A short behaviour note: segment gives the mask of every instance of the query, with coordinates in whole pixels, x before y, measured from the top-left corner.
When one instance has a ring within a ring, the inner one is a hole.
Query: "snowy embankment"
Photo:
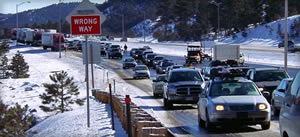
[[[79,98],[84,98],[86,95],[84,68],[82,64],[82,59],[79,57],[72,56],[68,54],[62,53],[62,58],[58,59],[58,52],[51,52],[40,49],[42,48],[37,48],[26,46],[17,46],[11,45],[10,51],[6,54],[11,61],[13,55],[19,50],[24,57],[29,66],[29,71],[30,77],[22,79],[1,79],[0,89],[0,97],[5,103],[9,105],[17,103],[23,106],[28,105],[30,109],[35,109],[36,113],[35,114],[39,121],[39,123],[30,130],[38,132],[34,136],[83,136],[126,136],[125,131],[121,128],[120,124],[116,124],[116,132],[111,129],[110,117],[109,113],[111,108],[107,105],[96,101],[91,97],[90,101],[91,127],[87,129],[86,112],[86,101],[84,106],[72,105],[73,111],[57,114],[43,112],[39,107],[42,101],[39,97],[40,94],[45,93],[45,88],[43,87],[43,83],[51,83],[49,76],[50,75],[58,71],[64,70],[68,72],[68,75],[74,77],[74,80],[78,86],[80,93]],[[101,76],[105,70],[97,70],[94,74]],[[105,87],[102,83],[101,85],[96,85],[99,87]]]
[[[260,25],[256,27],[253,26],[246,30],[247,34],[247,37],[243,37],[241,32],[236,34],[236,38],[232,38],[232,36],[230,37],[219,40],[219,42],[225,43],[238,44],[244,45],[259,46],[277,46],[279,42],[283,40],[281,36],[283,36],[284,32],[284,19],[280,19],[280,20],[275,21],[261,25]],[[294,15],[296,16],[292,16],[288,17],[288,32],[290,36],[291,34],[291,27],[295,22],[299,22],[300,20],[300,15]],[[296,42],[300,40],[298,39],[294,39]]]
[[[238,44],[252,46],[277,46],[279,42],[283,41],[284,27],[284,19],[279,20],[264,24],[261,24],[257,26],[252,25],[245,31],[247,34],[246,38],[242,34],[242,32],[237,33],[235,38],[232,36],[225,38],[223,38],[217,41],[219,43],[223,43]],[[158,43],[157,39],[153,37],[153,32],[156,31],[154,27],[157,23],[158,20],[159,22],[159,17],[155,21],[147,20],[142,22],[131,28],[132,32],[133,31],[141,37],[133,38],[128,39],[128,41],[133,42],[142,42],[144,41],[143,34],[143,27],[145,27],[145,41],[153,43]],[[300,22],[300,15],[294,15],[296,16],[292,16],[288,17],[288,32],[290,36],[288,37],[291,37],[292,27],[296,22]],[[160,43],[176,43],[181,44],[187,42],[181,41],[165,41]],[[299,43],[300,42],[300,38],[290,38],[293,40],[297,43]],[[168,24],[172,31],[174,31],[174,24]],[[161,29],[161,27],[157,27],[156,29]]]

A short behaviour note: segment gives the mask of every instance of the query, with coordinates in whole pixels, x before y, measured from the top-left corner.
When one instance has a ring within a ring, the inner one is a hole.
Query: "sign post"
[[[89,100],[89,79],[88,68],[88,64],[91,64],[92,70],[93,70],[94,57],[92,53],[91,55],[91,59],[89,61],[89,54],[88,56],[89,51],[88,44],[88,36],[91,35],[101,35],[101,24],[105,21],[106,17],[99,11],[95,5],[88,0],[82,0],[82,2],[74,9],[71,12],[66,18],[66,19],[70,25],[71,29],[71,34],[74,35],[84,35],[85,37],[85,52],[83,52],[83,61],[85,65],[86,80],[87,96],[87,127],[90,127],[90,121]],[[91,45],[90,53],[94,52]],[[93,88],[94,86],[94,81],[93,83]]]

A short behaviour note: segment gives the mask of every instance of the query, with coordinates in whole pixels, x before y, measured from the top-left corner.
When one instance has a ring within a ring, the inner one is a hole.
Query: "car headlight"
[[[264,88],[258,88],[260,92],[264,91]]]
[[[259,104],[258,107],[259,110],[263,110],[267,109],[267,106],[264,104]]]
[[[224,111],[225,107],[224,109],[224,105],[216,105],[216,110],[219,111]]]
[[[164,72],[167,70],[162,70]]]
[[[150,60],[147,61],[150,62]]]

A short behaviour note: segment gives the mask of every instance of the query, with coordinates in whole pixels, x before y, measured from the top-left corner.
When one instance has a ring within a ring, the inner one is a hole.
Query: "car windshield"
[[[162,81],[166,80],[166,76],[165,75],[161,75],[157,77],[157,81]]]
[[[257,89],[252,82],[227,82],[225,83],[215,83],[213,84],[211,89],[210,96],[243,96],[243,95],[247,96],[247,95],[251,96],[256,95],[260,95],[259,91]]]
[[[199,52],[191,51],[189,51],[188,54],[188,56],[197,56]]]
[[[174,82],[185,81],[202,81],[201,75],[196,71],[174,71],[176,72],[172,72],[170,79],[169,83],[170,82]]]
[[[255,74],[254,80],[255,82],[270,81],[281,81],[283,79],[288,77],[284,71],[274,70],[272,71],[257,71]]]
[[[153,59],[155,56],[155,54],[149,54],[151,55],[147,55],[148,60],[149,59]]]
[[[111,48],[120,48],[120,46],[118,45],[112,45]]]
[[[164,58],[162,57],[155,57],[154,60],[162,60]]]
[[[166,67],[174,65],[174,63],[170,62],[164,62],[162,65],[162,67]]]
[[[125,62],[134,62],[134,59],[132,58],[129,58],[125,59]]]
[[[119,49],[117,49],[113,48],[112,51],[115,52],[119,51]]]
[[[147,70],[149,69],[145,66],[138,66],[134,69],[137,70]]]

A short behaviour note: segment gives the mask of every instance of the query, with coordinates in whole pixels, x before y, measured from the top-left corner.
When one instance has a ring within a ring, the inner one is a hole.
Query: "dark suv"
[[[202,91],[205,85],[204,79],[203,78],[201,74],[196,69],[180,68],[179,69],[175,69],[170,71],[167,75],[167,80],[164,84],[163,100],[164,104],[165,107],[170,108],[172,107],[174,103],[179,104],[187,104],[192,103],[190,104],[194,104],[198,103],[199,95]]]
[[[258,87],[260,91],[266,91],[270,93],[269,97],[266,98],[269,102],[270,103],[272,97],[272,93],[277,87],[280,83],[282,79],[287,78],[289,78],[289,76],[285,70],[278,68],[256,68],[248,70],[247,74],[247,78],[253,81]]]

